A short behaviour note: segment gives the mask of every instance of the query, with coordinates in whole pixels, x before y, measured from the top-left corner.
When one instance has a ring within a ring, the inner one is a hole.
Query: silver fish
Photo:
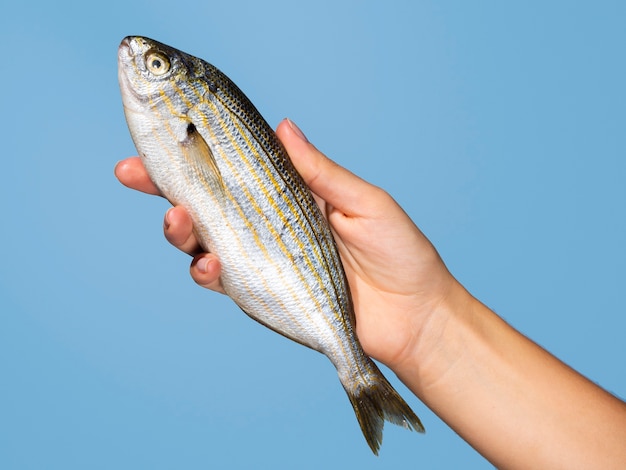
[[[422,432],[423,427],[419,419],[364,352],[355,333],[355,319],[348,284],[331,230],[305,183],[293,166],[285,150],[273,131],[248,99],[231,80],[209,63],[148,38],[127,36],[121,43],[118,53],[119,79],[125,115],[134,143],[153,182],[172,204],[184,206],[192,217],[195,233],[203,249],[217,254],[221,260],[223,289],[243,311],[255,320],[290,339],[325,354],[337,369],[340,380],[349,398],[368,445],[376,455],[381,444],[384,420]]]

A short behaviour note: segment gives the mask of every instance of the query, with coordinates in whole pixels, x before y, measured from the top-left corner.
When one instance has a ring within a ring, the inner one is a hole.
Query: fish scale
[[[131,35],[122,41],[118,51],[118,73],[125,115],[132,138],[152,181],[172,204],[185,206],[193,221],[196,236],[203,249],[219,255],[222,268],[221,278],[225,292],[251,318],[285,336],[326,355],[337,369],[340,380],[349,398],[368,445],[377,455],[382,439],[384,420],[423,432],[420,420],[389,383],[374,363],[363,351],[355,333],[354,314],[347,280],[330,227],[276,135],[250,101],[230,79],[209,63],[151,39]]]

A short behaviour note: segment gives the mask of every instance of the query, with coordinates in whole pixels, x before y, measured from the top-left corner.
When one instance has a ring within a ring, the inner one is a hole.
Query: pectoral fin
[[[224,191],[224,183],[219,169],[214,156],[210,148],[193,123],[189,122],[187,126],[187,136],[180,144],[182,150],[184,155],[191,167],[195,169],[196,173],[205,180],[208,185],[214,190]]]

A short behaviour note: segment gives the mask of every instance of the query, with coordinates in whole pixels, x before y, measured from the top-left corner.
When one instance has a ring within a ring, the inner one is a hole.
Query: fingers
[[[115,175],[122,184],[128,187],[148,194],[157,195],[161,195],[161,194],[157,187],[151,181],[139,157],[131,157],[117,163],[114,171]]]
[[[164,234],[167,240],[173,245],[182,251],[192,256],[196,255],[202,251],[196,238],[193,231],[193,223],[187,211],[181,206],[171,207],[166,213],[164,220]]]
[[[181,205],[169,209],[166,213],[164,220],[164,233],[167,240],[178,249],[195,257],[190,266],[190,273],[195,282],[202,287],[221,293],[225,293],[220,279],[221,265],[216,255],[209,253],[203,253],[193,231],[193,223],[187,211]],[[131,157],[118,162],[114,171],[115,175],[122,184],[130,188],[152,195],[161,195],[160,191],[151,181],[139,157]]]
[[[166,213],[164,221],[164,233],[167,240],[178,249],[195,257],[190,266],[190,273],[195,282],[203,287],[218,292],[225,293],[220,279],[221,269],[221,265],[216,255],[209,253],[203,253],[193,231],[193,224],[191,218],[186,210],[182,206],[177,206],[169,209]]]
[[[217,256],[210,253],[203,253],[193,231],[193,224],[191,218],[186,210],[180,206],[169,208],[165,216],[164,223],[164,233],[167,240],[178,249],[195,257],[190,266],[190,273],[195,282],[202,287],[218,292],[225,293],[220,279],[221,269],[221,265]]]
[[[279,124],[276,133],[285,147],[294,165],[312,191],[336,209],[349,216],[370,215],[373,208],[371,204],[381,200],[381,196],[386,195],[381,189],[369,183],[332,161],[311,144],[293,122],[287,119]]]
[[[166,239],[173,245],[183,251],[193,256],[201,251],[198,243],[193,233],[193,225],[191,219],[185,209],[181,207],[173,207],[166,212],[164,223],[164,231]],[[121,183],[130,188],[154,195],[160,195],[160,192],[152,182],[149,177],[139,157],[132,157],[121,161],[115,166],[115,175]]]
[[[190,273],[195,282],[202,287],[224,294],[225,292],[222,285],[220,276],[221,272],[221,265],[219,260],[216,255],[209,253],[203,253],[195,257],[190,267]]]
[[[167,240],[173,245],[183,251],[193,256],[202,251],[193,233],[193,224],[188,214],[184,208],[180,207],[173,207],[167,211],[164,221],[164,233]],[[160,192],[152,182],[149,177],[139,157],[131,157],[118,162],[114,171],[116,176],[121,183],[130,188],[154,195],[160,195]]]

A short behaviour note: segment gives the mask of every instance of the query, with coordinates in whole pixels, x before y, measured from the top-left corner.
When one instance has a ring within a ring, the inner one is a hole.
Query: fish
[[[378,455],[385,420],[418,433],[425,430],[418,417],[362,349],[355,331],[356,319],[347,279],[330,226],[273,130],[246,96],[227,76],[208,62],[146,37],[128,35],[118,47],[118,76],[125,118],[138,153],[153,183],[172,204],[184,206],[192,218],[196,238],[203,249],[218,255],[221,265],[221,279],[225,293],[252,319],[280,334],[327,356],[337,370],[339,379],[348,396],[365,439],[374,454]]]

